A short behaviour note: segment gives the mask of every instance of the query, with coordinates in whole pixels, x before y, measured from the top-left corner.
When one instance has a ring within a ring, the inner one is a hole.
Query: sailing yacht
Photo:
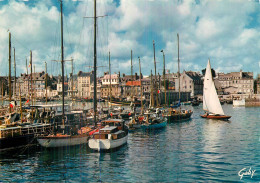
[[[207,112],[203,115],[201,115],[202,118],[217,119],[227,120],[232,117],[230,116],[225,115],[219,100],[216,90],[214,82],[212,76],[210,61],[209,59],[208,62],[205,74],[203,92],[203,110],[205,110]]]
[[[59,147],[76,145],[85,144],[87,143],[89,138],[89,133],[95,128],[88,127],[83,126],[82,128],[77,120],[74,120],[76,114],[72,112],[70,113],[65,114],[64,103],[64,61],[63,40],[63,21],[62,4],[62,0],[60,1],[61,15],[61,54],[62,76],[62,114],[60,119],[57,115],[55,118],[55,130],[52,134],[40,136],[36,139],[41,146],[46,147]],[[79,129],[80,126],[81,128]]]

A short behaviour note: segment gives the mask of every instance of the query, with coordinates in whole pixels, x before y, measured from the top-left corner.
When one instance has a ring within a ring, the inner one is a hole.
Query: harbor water
[[[165,129],[154,131],[137,131],[129,134],[128,143],[124,146],[117,150],[110,152],[103,153],[93,152],[85,145],[55,149],[46,149],[39,147],[30,147],[22,149],[6,154],[2,154],[0,158],[0,182],[81,182],[231,182],[260,182],[260,108],[255,107],[249,108],[242,107],[234,108],[232,105],[224,104],[223,108],[226,114],[233,117],[228,121],[224,121],[204,119],[199,116],[203,113],[202,105],[194,107],[190,106],[184,106],[194,111],[191,120],[179,123],[169,123]]]

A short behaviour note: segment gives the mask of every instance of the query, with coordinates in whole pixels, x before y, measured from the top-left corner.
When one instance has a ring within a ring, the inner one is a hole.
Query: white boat
[[[208,60],[208,62],[206,70],[204,79],[203,98],[203,110],[205,110],[207,114],[201,115],[201,117],[205,118],[214,119],[218,119],[227,120],[232,117],[231,116],[227,116],[225,115],[221,105],[217,94],[216,89],[212,76],[211,68],[210,64],[210,60]]]
[[[121,146],[127,143],[128,135],[128,129],[126,125],[125,126],[125,121],[122,119],[109,119],[101,122],[101,126],[105,126],[106,127],[102,128],[97,132],[95,132],[89,140],[88,144],[91,149],[99,151],[105,150],[109,150],[120,147]]]
[[[234,107],[245,106],[245,99],[240,99],[242,100],[233,100],[233,105]]]

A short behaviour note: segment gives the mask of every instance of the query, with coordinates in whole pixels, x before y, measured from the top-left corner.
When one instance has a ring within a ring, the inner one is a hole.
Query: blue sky
[[[142,71],[145,75],[149,75],[151,68],[154,72],[153,57],[153,39],[155,42],[157,67],[157,71],[162,73],[163,63],[161,50],[164,50],[166,57],[166,68],[172,72],[177,72],[177,32],[180,36],[180,49],[181,71],[185,70],[202,71],[210,57],[212,66],[217,72],[235,72],[240,70],[254,72],[255,77],[259,72],[260,54],[260,3],[254,0],[129,0],[97,0],[97,15],[109,15],[98,19],[98,62],[100,75],[108,69],[108,51],[111,51],[111,58],[112,72],[130,73],[130,53],[132,48],[133,54],[134,72],[139,72],[138,63],[139,55],[142,63]],[[30,0],[26,1],[20,0],[2,0],[0,4],[0,60],[1,64],[0,75],[8,75],[8,28],[12,34],[12,45],[16,50],[17,75],[26,72],[25,60],[29,58],[29,51],[33,50],[33,62],[37,72],[44,70],[44,61],[48,63],[48,73],[56,75],[61,73],[60,64],[51,60],[60,60],[60,9],[58,0]],[[93,19],[84,17],[93,17],[93,0],[64,0],[64,42],[66,59],[74,58],[74,72],[83,71],[90,71],[93,64]],[[66,61],[66,75],[71,72],[70,63]]]

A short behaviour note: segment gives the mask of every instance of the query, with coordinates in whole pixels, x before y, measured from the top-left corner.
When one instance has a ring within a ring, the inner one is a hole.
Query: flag
[[[30,63],[28,67],[31,67],[31,65]]]
[[[10,102],[10,106],[12,109],[15,105],[16,107],[16,103],[17,102],[14,101]]]
[[[29,98],[25,103],[26,105],[29,101]]]
[[[159,95],[160,91],[160,90],[158,90],[157,92]]]
[[[169,70],[166,70],[167,75],[169,72]]]

